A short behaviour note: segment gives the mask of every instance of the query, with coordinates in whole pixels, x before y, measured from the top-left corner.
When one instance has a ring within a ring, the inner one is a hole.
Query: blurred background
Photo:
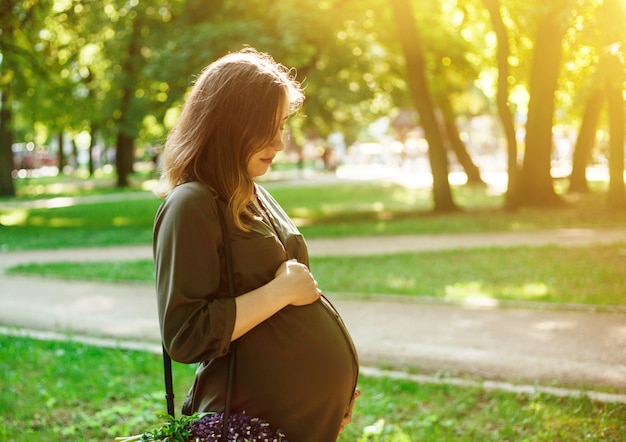
[[[127,187],[132,173],[157,173],[161,149],[191,83],[204,66],[226,53],[249,45],[272,55],[277,61],[294,68],[308,95],[304,108],[289,124],[289,143],[274,171],[320,170],[345,176],[402,175],[432,184],[435,211],[454,211],[457,205],[450,191],[450,179],[470,183],[497,182],[507,207],[560,205],[561,200],[554,189],[553,178],[567,178],[570,192],[588,192],[587,174],[603,174],[610,178],[608,203],[610,208],[625,208],[624,175],[624,41],[626,37],[626,0],[371,0],[347,1],[281,0],[213,1],[195,0],[4,0],[0,9],[0,196],[15,196],[17,179],[64,174],[87,178],[111,173],[117,187]]]

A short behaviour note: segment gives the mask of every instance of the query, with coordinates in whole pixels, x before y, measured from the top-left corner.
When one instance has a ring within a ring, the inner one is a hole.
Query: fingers
[[[352,414],[356,400],[360,397],[361,393],[360,389],[356,388],[353,394],[353,397],[350,404],[349,409],[344,416],[341,425],[340,429],[340,433],[344,431],[345,426],[351,423],[352,421]]]
[[[286,262],[289,269],[289,271],[302,272],[301,274],[309,278],[313,285],[314,290],[318,296],[321,295],[321,291],[319,288],[317,280],[315,279],[307,266],[298,262],[294,259],[293,259]]]
[[[295,306],[302,306],[310,304],[316,301],[321,297],[322,293],[318,286],[317,282],[306,265],[298,262],[294,259],[282,262],[274,277],[280,278],[280,282],[284,292],[288,298],[288,304]]]
[[[313,279],[314,286],[316,293],[318,296],[318,297],[322,295],[322,290],[319,288],[317,280]]]
[[[299,272],[304,272],[309,273],[308,268],[304,265],[300,263],[295,259],[289,259],[291,260],[284,261],[277,269],[274,276],[278,276],[285,273],[288,274],[296,274]]]

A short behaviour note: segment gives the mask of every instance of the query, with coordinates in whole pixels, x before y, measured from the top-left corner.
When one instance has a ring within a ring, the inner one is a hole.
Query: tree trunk
[[[10,103],[9,95],[11,90],[11,75],[6,73],[16,70],[14,65],[6,55],[12,51],[8,48],[12,45],[9,41],[14,31],[12,22],[9,18],[14,8],[14,2],[5,0],[0,10],[0,34],[2,34],[0,41],[0,54],[2,54],[2,62],[0,62],[0,79],[5,80],[0,83],[0,196],[14,197],[16,194],[13,175],[14,165],[14,157],[12,149],[13,141],[13,135],[11,122],[12,118],[12,109]]]
[[[434,111],[433,102],[428,89],[425,68],[425,63],[420,38],[412,8],[409,0],[389,0],[397,23],[400,41],[406,61],[408,81],[412,100],[417,109],[429,146],[428,153],[433,181],[433,188],[434,210],[438,212],[450,212],[459,210],[453,200],[448,177],[449,170],[448,165],[447,153]]]
[[[78,160],[79,152],[78,154],[78,149],[75,138],[72,138],[71,141],[72,148],[71,161],[72,165],[71,163],[72,170],[77,170],[79,166]]]
[[[626,209],[626,190],[624,180],[624,163],[625,123],[624,101],[623,94],[624,68],[617,54],[610,56],[606,64],[607,70],[606,92],[608,105],[610,142],[609,143],[609,172],[608,209],[622,210]]]
[[[507,161],[508,183],[505,201],[505,207],[510,209],[517,207],[516,196],[518,195],[519,177],[519,168],[517,162],[518,150],[513,117],[508,103],[509,95],[509,88],[508,84],[509,68],[508,60],[510,52],[507,31],[503,21],[498,0],[482,0],[489,12],[498,43],[497,52],[498,80],[497,78],[497,106],[507,144]]]
[[[92,123],[90,130],[90,141],[88,149],[89,155],[88,159],[89,177],[93,176],[95,170],[94,161],[94,151],[95,143],[97,132],[96,126]]]
[[[609,133],[609,185],[607,197],[607,208],[614,210],[624,210],[626,206],[626,191],[624,185],[624,166],[625,120],[624,99],[623,95],[625,78],[623,34],[623,26],[626,19],[626,4],[619,0],[605,0],[597,10],[597,17],[602,27],[603,47],[604,55],[600,62],[605,76],[604,81],[605,90],[608,107]]]
[[[448,96],[442,96],[439,101],[441,108],[443,120],[443,129],[450,148],[454,153],[458,161],[465,171],[467,178],[467,184],[484,185],[486,183],[482,180],[479,168],[473,161],[467,150],[465,143],[461,140],[457,125],[456,125],[454,113]]]
[[[134,137],[128,135],[123,133],[119,133],[117,139],[116,163],[117,175],[117,187],[128,187],[129,183],[129,175],[133,172],[134,154]]]
[[[66,163],[65,159],[64,148],[63,143],[64,145],[64,138],[62,133],[61,133],[57,135],[58,144],[57,161],[58,171],[58,175],[63,175]]]
[[[554,98],[562,56],[562,36],[565,28],[563,22],[564,9],[568,1],[561,1],[550,10],[547,15],[540,19],[536,33],[535,44],[530,74],[528,116],[526,127],[526,138],[524,160],[520,176],[518,204],[522,206],[537,206],[546,207],[562,205],[564,201],[555,193],[551,171],[551,159],[553,143],[552,136],[554,106]]]
[[[586,170],[591,158],[592,149],[595,143],[597,127],[602,108],[604,96],[603,92],[601,88],[596,88],[587,99],[577,139],[575,145],[572,160],[572,168],[569,180],[569,185],[568,192],[577,192],[586,193],[590,191],[586,175]]]
[[[123,63],[122,73],[124,79],[121,83],[122,91],[120,105],[120,116],[116,123],[118,128],[117,143],[116,168],[118,177],[117,182],[117,187],[127,187],[129,183],[128,176],[133,170],[134,156],[134,141],[136,133],[135,123],[131,114],[132,101],[136,90],[137,79],[140,74],[140,65],[143,58],[140,52],[141,25],[141,10],[137,8],[137,14],[135,19],[132,24],[133,28],[128,45],[127,56]]]
[[[9,197],[14,197],[16,194],[13,178],[14,160],[12,148],[13,142],[13,138],[11,128],[11,122],[12,112],[8,102],[7,94],[3,90],[0,94],[0,196]]]

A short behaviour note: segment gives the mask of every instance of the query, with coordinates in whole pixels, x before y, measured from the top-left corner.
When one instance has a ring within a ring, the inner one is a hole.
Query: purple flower
[[[286,436],[282,430],[273,429],[269,423],[265,420],[247,415],[245,412],[232,414],[229,418],[229,426],[228,441],[239,442],[288,442]],[[207,414],[190,425],[191,435],[186,440],[189,442],[219,442],[221,437],[223,417],[223,414]]]

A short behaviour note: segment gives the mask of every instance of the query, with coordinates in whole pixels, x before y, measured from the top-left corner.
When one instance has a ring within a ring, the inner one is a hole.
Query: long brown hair
[[[279,110],[287,98],[290,112],[294,112],[302,105],[304,94],[292,71],[275,61],[268,55],[247,47],[240,51],[228,54],[207,66],[199,75],[193,86],[176,123],[168,135],[162,160],[160,186],[155,192],[159,197],[167,196],[177,185],[191,181],[199,181],[215,191],[219,197],[228,202],[229,210],[237,226],[243,230],[249,230],[245,219],[252,216],[246,207],[254,193],[254,181],[247,171],[247,165],[250,157],[274,138],[280,123]]]

